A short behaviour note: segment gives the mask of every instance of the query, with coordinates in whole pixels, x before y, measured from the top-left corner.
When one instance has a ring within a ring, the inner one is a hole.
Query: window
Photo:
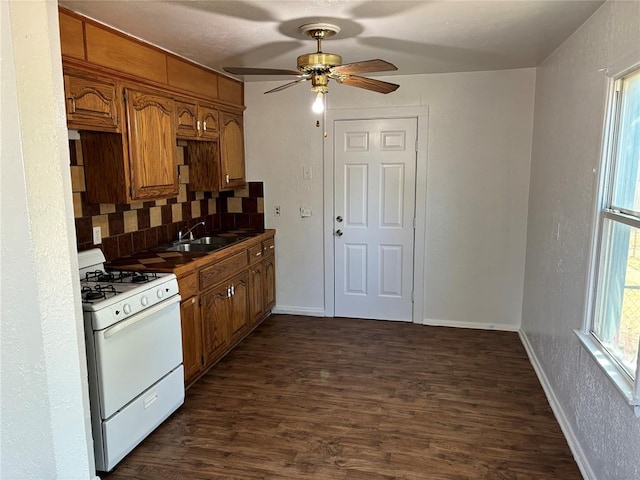
[[[638,360],[640,337],[640,68],[615,79],[611,99],[610,114],[605,142],[601,199],[599,212],[596,256],[594,269],[592,306],[588,332],[594,355],[612,377],[632,405],[640,405],[640,388]]]

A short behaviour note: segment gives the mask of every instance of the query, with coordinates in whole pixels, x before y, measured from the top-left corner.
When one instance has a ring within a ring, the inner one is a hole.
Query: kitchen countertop
[[[106,269],[175,273],[179,276],[190,271],[204,263],[208,263],[220,257],[240,251],[275,234],[275,230],[236,230],[215,231],[209,232],[201,236],[242,237],[247,239],[210,252],[183,252],[163,251],[160,247],[144,251],[125,257],[113,260],[105,264]]]

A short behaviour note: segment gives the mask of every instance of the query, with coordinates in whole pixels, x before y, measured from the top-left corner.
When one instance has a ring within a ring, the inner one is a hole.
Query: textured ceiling
[[[60,0],[61,5],[220,72],[224,66],[236,66],[295,69],[297,55],[315,51],[315,43],[298,32],[299,25],[312,22],[330,22],[339,26],[342,32],[323,43],[323,51],[341,54],[345,63],[380,58],[395,64],[399,70],[390,74],[417,74],[521,68],[535,66],[558,46],[601,5],[603,1],[559,0],[470,1],[294,0],[212,0],[208,1],[106,0]],[[244,80],[248,81],[265,78],[247,76]]]

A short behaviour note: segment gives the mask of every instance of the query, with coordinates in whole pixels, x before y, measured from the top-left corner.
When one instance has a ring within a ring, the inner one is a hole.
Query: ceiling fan
[[[324,94],[328,93],[328,83],[330,78],[341,84],[365,89],[380,93],[387,94],[396,90],[399,85],[357,75],[357,74],[397,70],[396,66],[383,60],[376,59],[346,64],[342,64],[342,57],[337,54],[322,52],[322,40],[338,33],[340,29],[337,25],[325,23],[312,23],[299,26],[299,31],[317,41],[317,52],[300,55],[297,59],[297,65],[298,71],[279,69],[239,67],[223,67],[226,72],[237,75],[294,75],[300,77],[296,80],[285,84],[268,91],[264,94],[277,92],[306,81],[311,80],[312,86],[311,90],[317,94],[317,98],[314,104],[314,111],[322,112],[324,106],[322,101]]]

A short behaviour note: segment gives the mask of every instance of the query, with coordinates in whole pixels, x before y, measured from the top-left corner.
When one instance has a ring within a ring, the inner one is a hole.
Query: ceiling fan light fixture
[[[395,91],[399,85],[371,78],[359,76],[358,74],[398,70],[395,65],[380,59],[374,59],[345,64],[343,64],[341,55],[322,52],[322,40],[333,36],[340,32],[340,27],[334,24],[322,23],[312,23],[299,26],[299,32],[317,41],[317,48],[315,52],[301,55],[297,57],[297,71],[263,68],[231,67],[224,67],[224,70],[235,75],[295,75],[299,79],[270,90],[264,93],[271,93],[280,91],[307,80],[311,80],[312,84],[311,90],[320,97],[328,92],[328,83],[330,78],[341,84],[369,90],[385,94]]]
[[[316,98],[312,105],[312,111],[317,114],[321,114],[323,113],[325,108],[324,103],[324,96],[323,92],[319,91],[317,94]]]

